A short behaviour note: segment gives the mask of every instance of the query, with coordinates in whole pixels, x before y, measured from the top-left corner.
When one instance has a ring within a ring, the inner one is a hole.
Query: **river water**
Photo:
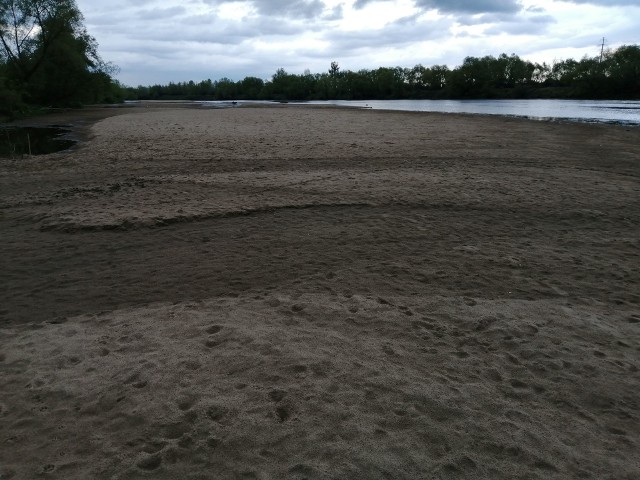
[[[532,100],[380,100],[358,101],[323,101],[305,102],[311,104],[348,106],[392,110],[497,115],[521,117],[539,120],[558,120],[600,123],[609,123],[640,126],[640,101],[563,100],[530,99]]]

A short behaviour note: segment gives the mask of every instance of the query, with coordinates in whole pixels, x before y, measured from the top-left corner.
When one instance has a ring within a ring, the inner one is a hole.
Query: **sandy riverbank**
[[[640,135],[638,129],[599,125],[555,124],[503,118],[299,107],[210,110],[152,107],[121,111],[96,123],[73,152],[19,160],[0,159],[0,227],[2,234],[0,304],[0,478],[246,478],[399,479],[430,478],[635,478],[640,468],[637,452],[640,447],[640,256]]]

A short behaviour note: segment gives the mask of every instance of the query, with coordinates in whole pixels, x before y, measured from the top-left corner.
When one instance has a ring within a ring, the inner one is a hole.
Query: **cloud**
[[[368,5],[368,4],[377,3],[382,3],[386,1],[392,1],[390,0],[356,0],[354,4],[353,3],[353,8],[358,10],[362,9]]]
[[[378,29],[351,30],[342,30],[338,29],[325,32],[322,37],[326,44],[325,50],[316,53],[321,57],[334,60],[339,58],[341,62],[353,63],[355,67],[344,65],[348,68],[360,68],[373,69],[383,65],[399,65],[406,56],[415,58],[414,64],[424,61],[425,55],[432,51],[424,49],[424,43],[429,42],[438,43],[441,39],[446,38],[450,29],[455,23],[449,18],[429,19],[424,19],[418,13],[400,18]],[[381,59],[376,62],[371,58],[377,56]]]
[[[321,16],[325,9],[325,4],[319,0],[255,0],[252,3],[260,14],[276,17],[301,18],[312,19]]]
[[[485,35],[496,35],[507,34],[516,36],[525,35],[539,35],[547,31],[550,24],[556,23],[556,21],[551,15],[536,15],[525,19],[505,22],[487,29],[482,33]]]
[[[185,7],[181,6],[174,6],[176,7],[162,8],[148,9],[140,10],[139,13],[140,17],[146,21],[166,19],[172,19],[178,16],[182,15],[186,13]]]
[[[638,0],[564,0],[570,3],[579,4],[588,4],[596,6],[603,6],[607,7],[616,6],[633,6],[638,7],[640,5]]]
[[[517,0],[415,0],[414,2],[417,7],[426,10],[437,10],[441,13],[446,14],[469,14],[494,13],[498,12],[507,13],[515,13],[521,10],[522,7]],[[355,9],[361,9],[370,4],[388,2],[392,0],[357,0],[353,5]]]
[[[453,14],[460,14],[505,13],[513,14],[520,11],[524,7],[516,0],[416,0],[416,6],[426,9],[435,9],[442,13]]]
[[[527,13],[528,12],[539,13],[544,13],[545,11],[546,10],[542,7],[538,6],[530,6],[526,8]]]
[[[326,15],[325,13],[324,19],[328,21],[332,21],[342,19],[344,14],[344,8],[342,4],[340,4],[331,9]]]

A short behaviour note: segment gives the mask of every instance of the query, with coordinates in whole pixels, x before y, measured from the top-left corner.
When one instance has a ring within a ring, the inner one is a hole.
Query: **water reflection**
[[[320,101],[307,103],[362,107],[377,109],[453,113],[464,113],[523,117],[544,120],[566,120],[599,123],[612,123],[628,125],[640,125],[640,101],[609,101],[587,100],[557,100],[536,99],[532,100],[379,100],[357,101]]]
[[[4,157],[17,158],[27,155],[38,155],[52,153],[68,149],[77,142],[64,137],[70,130],[59,127],[0,127],[0,156]]]

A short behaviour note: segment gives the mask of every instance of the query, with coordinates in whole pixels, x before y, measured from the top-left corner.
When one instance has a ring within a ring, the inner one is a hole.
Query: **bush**
[[[4,117],[13,118],[26,111],[26,106],[23,101],[20,93],[8,87],[4,79],[0,78],[0,116]]]

